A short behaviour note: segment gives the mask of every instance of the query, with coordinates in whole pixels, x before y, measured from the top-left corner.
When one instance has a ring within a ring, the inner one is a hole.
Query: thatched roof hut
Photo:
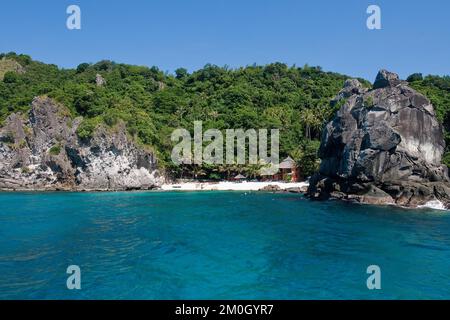
[[[294,160],[290,157],[288,157],[282,161],[279,166],[280,169],[295,169],[296,165]]]

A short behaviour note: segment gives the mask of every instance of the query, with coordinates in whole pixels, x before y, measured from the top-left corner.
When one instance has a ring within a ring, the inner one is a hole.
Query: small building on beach
[[[246,177],[241,174],[239,174],[235,176],[234,179],[236,181],[242,181],[246,179]]]
[[[279,169],[278,173],[272,176],[272,180],[279,181],[283,181],[298,182],[299,178],[299,174],[297,166],[295,162],[292,158],[288,156],[287,158],[282,161],[279,165]]]

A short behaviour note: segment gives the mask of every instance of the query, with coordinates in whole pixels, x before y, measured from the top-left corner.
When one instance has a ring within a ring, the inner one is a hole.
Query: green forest
[[[193,129],[193,121],[203,120],[203,129],[216,128],[221,130],[230,129],[270,128],[280,130],[280,159],[290,155],[296,162],[305,177],[316,171],[319,161],[317,155],[322,128],[333,116],[339,105],[331,106],[330,101],[339,92],[348,76],[336,73],[323,71],[321,67],[307,65],[300,67],[277,63],[262,66],[252,65],[235,69],[208,64],[201,69],[190,73],[185,68],[179,68],[172,74],[155,67],[138,66],[105,61],[94,63],[81,63],[76,69],[62,69],[54,65],[34,61],[27,55],[9,53],[0,55],[0,125],[11,112],[28,112],[33,97],[46,95],[65,105],[74,117],[83,115],[83,121],[76,132],[81,139],[89,139],[98,125],[114,126],[119,121],[125,121],[129,133],[138,143],[151,147],[156,153],[161,164],[169,173],[178,176],[195,171],[195,176],[213,179],[225,178],[232,172],[241,172],[252,176],[256,169],[251,167],[230,168],[173,166],[169,156],[173,146],[170,136],[175,128]],[[407,78],[412,86],[430,98],[436,109],[439,120],[444,124],[447,145],[450,145],[450,77],[426,76],[416,73]],[[102,85],[97,85],[96,80],[98,73],[106,82]],[[450,166],[450,152],[445,155],[445,162]],[[370,81],[360,79],[365,86],[370,87]]]

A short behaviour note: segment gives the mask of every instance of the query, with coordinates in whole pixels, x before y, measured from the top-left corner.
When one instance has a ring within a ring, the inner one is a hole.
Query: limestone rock
[[[449,183],[447,168],[440,163],[445,147],[442,127],[436,118],[433,106],[426,97],[412,89],[394,73],[382,69],[377,76],[372,90],[362,91],[356,81],[348,81],[336,99],[345,101],[333,120],[324,128],[319,155],[322,160],[320,171],[312,180],[308,193],[313,198],[328,198],[335,192],[343,193],[348,199],[348,195],[357,195],[362,202],[374,202],[366,197],[374,187],[390,196],[383,195],[387,203],[391,199],[398,204],[414,207],[428,201],[437,199],[447,203],[450,194],[441,191],[446,190]],[[440,192],[435,191],[437,184],[441,185]],[[398,186],[399,192],[392,192],[394,186]]]
[[[343,89],[340,91],[337,97],[333,102],[336,102],[342,99],[345,99],[355,94],[361,94],[367,91],[369,89],[364,88],[360,82],[356,79],[349,79],[345,81]]]
[[[96,84],[98,87],[102,87],[102,86],[106,85],[106,81],[100,74],[96,74]]]
[[[401,83],[401,82],[398,75],[392,72],[382,69],[384,70],[380,70],[378,74],[374,83],[373,88],[376,89],[395,86]]]
[[[98,127],[90,141],[81,141],[75,132],[82,121],[81,117],[72,119],[66,108],[45,97],[38,97],[33,100],[30,112],[28,117],[18,114],[12,114],[6,120],[5,126],[0,129],[0,189],[31,190],[114,190],[151,189],[160,185],[164,181],[157,171],[157,161],[152,152],[137,145],[127,134],[124,123],[120,123],[114,128]]]

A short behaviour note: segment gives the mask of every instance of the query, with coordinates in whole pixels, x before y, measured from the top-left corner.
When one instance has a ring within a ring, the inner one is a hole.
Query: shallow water
[[[389,207],[363,206],[337,202],[311,202],[300,195],[238,192],[135,192],[131,193],[0,193],[0,299],[90,299],[405,299],[450,299],[450,214],[444,211],[426,210],[408,210]],[[66,285],[66,268],[73,263],[81,268],[81,290],[67,290]],[[381,269],[381,290],[367,290],[368,265],[378,265]]]

